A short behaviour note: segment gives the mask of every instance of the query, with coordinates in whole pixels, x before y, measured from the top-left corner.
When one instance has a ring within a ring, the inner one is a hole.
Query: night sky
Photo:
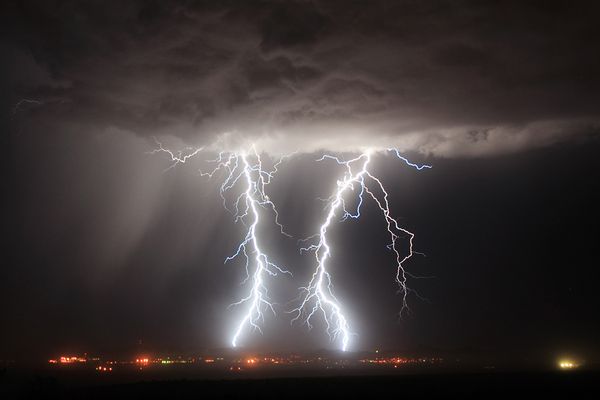
[[[262,334],[246,332],[243,346],[270,350],[293,351],[335,348],[318,322],[311,332],[299,324],[291,326],[287,309],[314,269],[313,257],[299,255],[297,240],[315,233],[326,213],[320,197],[329,197],[344,169],[329,161],[315,162],[324,152],[349,157],[365,149],[395,147],[416,162],[434,166],[418,172],[387,153],[373,156],[373,171],[387,187],[392,212],[415,236],[416,255],[406,265],[407,271],[427,279],[411,279],[408,284],[424,298],[409,296],[411,315],[400,320],[401,297],[396,293],[394,259],[386,247],[385,222],[372,202],[366,202],[361,219],[335,223],[331,229],[333,282],[355,333],[350,350],[447,351],[526,360],[573,354],[588,361],[600,358],[598,246],[600,215],[600,27],[596,2],[376,1],[127,1],[7,1],[0,6],[0,106],[2,142],[2,259],[0,271],[0,359],[40,359],[66,352],[126,355],[142,347],[148,351],[190,353],[229,346],[231,333],[243,310],[226,308],[245,294],[243,263],[222,264],[244,236],[244,228],[222,207],[218,180],[201,177],[198,170],[219,151],[238,151],[253,142],[270,166],[282,154],[298,152],[281,166],[268,191],[292,240],[266,224],[260,233],[271,256],[295,274],[271,280],[278,316],[267,315]],[[206,146],[203,156],[171,169],[165,154],[147,154],[156,148],[155,137],[173,149]]]

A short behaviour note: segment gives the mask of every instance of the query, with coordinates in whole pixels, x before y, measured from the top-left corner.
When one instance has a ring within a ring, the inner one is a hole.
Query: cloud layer
[[[57,7],[47,2],[25,2],[10,6],[9,39],[3,46],[10,51],[10,81],[15,103],[22,97],[42,100],[45,106],[26,109],[46,124],[54,124],[84,131],[101,131],[111,127],[132,132],[140,136],[174,136],[193,146],[215,144],[235,149],[251,142],[271,153],[294,151],[309,152],[321,149],[336,151],[395,146],[403,150],[443,156],[487,155],[545,145],[576,136],[596,134],[600,125],[596,104],[600,104],[600,61],[594,39],[599,33],[592,4],[562,5],[510,2],[500,5],[484,2],[455,2],[385,1],[363,2],[328,1],[184,2],[131,2],[109,6],[105,2],[65,3]]]

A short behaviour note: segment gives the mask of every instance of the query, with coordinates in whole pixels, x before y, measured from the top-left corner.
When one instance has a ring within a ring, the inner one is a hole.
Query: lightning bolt
[[[257,229],[261,222],[261,209],[269,209],[273,214],[275,223],[282,234],[288,236],[279,220],[279,214],[274,204],[266,193],[266,188],[271,182],[282,162],[292,155],[284,156],[269,170],[264,169],[261,158],[253,145],[250,152],[220,152],[216,159],[207,161],[214,166],[210,172],[201,172],[201,176],[211,177],[220,172],[224,172],[224,178],[219,189],[224,208],[233,214],[236,223],[241,222],[247,229],[244,237],[234,253],[225,259],[225,263],[241,257],[244,261],[246,276],[241,285],[250,282],[250,289],[247,295],[228,307],[247,305],[246,311],[236,328],[231,340],[231,346],[237,347],[241,336],[247,326],[262,333],[261,324],[264,320],[264,311],[270,311],[275,314],[274,304],[269,297],[266,278],[291,273],[272,262],[260,245]],[[174,152],[164,147],[156,138],[157,147],[149,154],[164,153],[171,159],[171,164],[166,170],[185,163],[200,153],[204,149],[189,147],[181,151]],[[232,204],[228,205],[227,193],[242,187]]]
[[[298,307],[290,312],[295,315],[292,324],[304,316],[304,323],[311,329],[311,320],[319,311],[323,316],[326,326],[326,331],[332,341],[341,338],[341,349],[346,352],[352,334],[346,317],[343,312],[341,304],[334,294],[331,275],[328,271],[328,261],[331,257],[331,248],[328,242],[328,230],[337,215],[341,214],[341,221],[349,218],[358,219],[363,202],[366,193],[380,209],[386,222],[386,228],[390,236],[390,242],[387,247],[395,254],[397,269],[395,279],[402,297],[401,315],[408,310],[407,297],[410,290],[407,286],[407,273],[402,265],[414,255],[413,246],[414,234],[401,227],[396,220],[391,216],[387,192],[381,181],[367,170],[373,154],[370,150],[352,159],[345,161],[333,155],[324,155],[317,161],[332,160],[346,168],[343,178],[337,181],[337,186],[334,194],[328,200],[328,210],[327,215],[317,234],[303,240],[307,242],[316,238],[316,242],[300,249],[301,252],[314,252],[316,263],[316,268],[307,286],[301,287],[300,301]],[[354,191],[355,185],[360,189],[355,212],[348,211],[344,197],[347,192]],[[402,256],[396,245],[401,234],[409,237],[409,250],[407,255]],[[409,166],[419,170],[432,167],[428,165],[418,165],[411,162],[400,154],[397,149],[389,148],[387,152],[392,152]],[[370,188],[372,184],[375,189]]]
[[[327,333],[333,341],[341,337],[341,350],[347,350],[352,333],[339,301],[333,293],[332,277],[328,270],[328,262],[332,254],[328,239],[328,231],[337,215],[343,221],[349,218],[358,220],[365,197],[371,198],[383,214],[390,240],[387,248],[394,253],[396,264],[395,280],[402,295],[402,305],[400,316],[409,311],[407,297],[412,290],[407,287],[407,277],[413,277],[404,268],[404,264],[416,253],[413,249],[414,234],[401,226],[391,215],[388,194],[381,180],[368,171],[373,152],[367,151],[347,161],[333,155],[323,155],[318,161],[331,160],[345,168],[345,173],[338,182],[334,193],[328,200],[327,215],[318,233],[302,241],[316,240],[313,244],[300,248],[301,252],[313,252],[316,260],[316,268],[307,286],[301,287],[300,305],[291,311],[294,315],[292,323],[303,317],[305,325],[312,329],[311,321],[318,312],[323,315]],[[261,223],[261,209],[270,210],[274,216],[274,221],[282,234],[288,236],[279,220],[278,211],[266,193],[266,188],[278,171],[279,166],[288,156],[282,157],[270,171],[264,169],[261,158],[253,145],[250,152],[220,152],[216,159],[207,161],[214,166],[210,172],[200,172],[209,179],[219,172],[225,172],[220,188],[224,208],[233,214],[236,223],[241,222],[247,229],[244,237],[233,254],[225,259],[225,263],[241,257],[244,261],[246,276],[242,284],[250,283],[250,289],[247,295],[228,307],[247,305],[246,311],[236,328],[231,341],[232,347],[237,347],[241,336],[247,327],[262,333],[261,325],[264,321],[265,310],[275,314],[274,304],[269,297],[266,278],[291,273],[271,261],[260,245],[257,228]],[[172,162],[166,170],[185,163],[200,153],[204,149],[189,147],[177,152],[167,149],[155,138],[157,146],[150,154],[166,153]],[[432,166],[415,164],[401,155],[397,149],[390,148],[386,149],[407,165],[420,171]],[[356,210],[349,211],[344,197],[349,192],[355,192],[355,187],[359,189]],[[397,247],[398,239],[408,237],[408,252],[404,256]],[[228,201],[227,193],[239,191],[234,201]]]
[[[28,106],[42,105],[44,103],[40,100],[30,99],[25,98],[20,100],[13,106],[12,113],[14,115],[16,115],[19,111],[21,109]]]
[[[189,146],[182,150],[176,152],[176,153],[164,147],[162,143],[154,136],[154,141],[158,147],[146,154],[151,154],[164,153],[168,155],[172,163],[169,167],[164,170],[167,171],[175,167],[179,164],[184,164],[190,159],[194,157],[204,150],[204,147],[194,148]],[[188,154],[184,154],[185,150],[189,152]]]
[[[230,306],[241,305],[248,302],[247,312],[239,323],[231,342],[233,347],[237,347],[239,339],[245,327],[249,326],[262,333],[259,323],[264,320],[263,310],[269,310],[275,315],[273,304],[269,299],[268,290],[264,280],[266,275],[275,276],[280,273],[292,275],[289,271],[283,269],[269,260],[267,254],[261,249],[256,232],[256,228],[260,222],[259,207],[269,208],[275,213],[275,222],[284,234],[283,227],[278,221],[278,213],[273,203],[265,193],[265,187],[271,180],[274,172],[265,172],[262,167],[261,159],[253,148],[254,162],[249,161],[249,157],[245,154],[236,156],[241,162],[236,161],[236,165],[240,165],[238,175],[234,177],[236,169],[232,169],[225,182],[228,185],[221,188],[223,193],[232,184],[227,182],[235,182],[243,176],[246,184],[246,189],[235,201],[236,221],[250,219],[250,223],[245,237],[233,255],[226,258],[226,262],[242,255],[245,259],[246,275],[246,281],[250,278],[249,265],[252,254],[255,266],[252,278],[250,294]]]

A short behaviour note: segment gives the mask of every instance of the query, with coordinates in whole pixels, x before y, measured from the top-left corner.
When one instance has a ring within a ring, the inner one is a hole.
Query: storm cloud
[[[108,5],[104,2],[24,2],[11,3],[4,19],[10,35],[3,45],[8,49],[12,102],[28,97],[43,102],[43,106],[30,105],[22,110],[28,117],[86,133],[116,128],[141,137],[172,136],[186,144],[236,150],[253,142],[261,150],[272,152],[352,151],[393,146],[402,150],[441,156],[475,156],[516,151],[598,133],[600,93],[600,57],[594,39],[599,34],[592,3],[504,2],[500,5],[478,1],[425,2],[417,1],[311,1],[131,2]]]

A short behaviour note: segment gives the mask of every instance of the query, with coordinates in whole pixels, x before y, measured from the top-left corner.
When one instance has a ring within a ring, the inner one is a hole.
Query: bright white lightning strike
[[[236,306],[247,305],[247,311],[238,324],[231,341],[232,347],[237,347],[244,329],[248,326],[262,333],[260,323],[264,321],[264,310],[270,310],[275,314],[273,304],[269,299],[265,278],[281,274],[292,274],[270,261],[266,253],[260,247],[257,229],[260,223],[260,208],[270,209],[274,214],[275,223],[283,234],[287,236],[278,220],[279,216],[274,204],[266,194],[265,188],[271,181],[279,166],[286,157],[282,157],[274,166],[272,171],[263,170],[261,158],[252,146],[252,154],[220,152],[217,159],[208,161],[216,167],[210,172],[205,172],[200,175],[212,178],[218,171],[225,171],[225,178],[221,184],[220,191],[224,207],[235,215],[235,223],[242,222],[247,228],[246,235],[234,254],[225,259],[225,263],[239,257],[243,257],[245,261],[246,277],[241,284],[251,281],[251,288],[247,296],[229,306]],[[175,153],[163,147],[161,143],[156,140],[158,148],[149,153],[166,153],[173,163],[167,170],[187,161],[201,152],[203,148],[186,148],[187,154],[182,151]],[[244,187],[233,203],[233,209],[228,208],[226,194],[239,186]]]
[[[283,229],[277,220],[277,212],[273,204],[265,193],[264,188],[270,181],[272,174],[263,171],[259,155],[254,151],[256,161],[253,165],[248,161],[248,157],[244,153],[240,156],[242,163],[241,169],[246,182],[246,191],[236,200],[236,220],[242,220],[251,214],[251,223],[244,241],[239,246],[236,253],[225,260],[229,261],[243,253],[246,260],[246,271],[248,272],[249,255],[248,250],[254,255],[255,268],[252,278],[251,292],[245,297],[232,305],[240,305],[244,303],[250,303],[247,312],[239,324],[232,340],[232,346],[237,347],[238,340],[244,328],[249,325],[260,332],[262,332],[258,323],[264,319],[263,309],[269,309],[275,314],[272,304],[269,300],[267,288],[264,283],[265,274],[275,276],[279,273],[290,273],[271,262],[266,254],[260,249],[256,229],[259,222],[259,207],[269,207],[275,212],[275,221],[283,233]],[[244,207],[240,209],[239,204],[243,198]]]
[[[328,271],[327,261],[331,258],[331,249],[327,239],[327,232],[335,216],[340,211],[342,220],[349,218],[359,218],[365,192],[374,200],[384,216],[391,241],[387,247],[395,253],[397,270],[395,279],[402,294],[402,306],[400,314],[408,309],[407,300],[408,289],[406,283],[408,274],[404,269],[403,265],[413,254],[413,242],[414,234],[399,226],[398,222],[390,214],[388,194],[380,180],[367,170],[371,159],[372,152],[366,152],[346,162],[332,155],[325,155],[317,161],[330,159],[347,168],[342,180],[337,180],[337,187],[335,193],[329,199],[328,213],[317,234],[306,239],[317,239],[317,243],[301,248],[301,251],[313,251],[316,259],[316,268],[307,286],[301,288],[301,300],[299,306],[291,312],[297,315],[292,319],[292,323],[304,316],[304,322],[311,328],[311,320],[319,311],[323,315],[327,328],[327,333],[333,341],[341,337],[341,350],[346,351],[352,334],[340,303],[334,295],[331,275]],[[347,210],[344,198],[345,192],[354,190],[354,185],[359,185],[360,189],[356,211],[352,213]],[[408,235],[409,239],[409,250],[407,255],[402,256],[396,246],[400,234]],[[417,169],[432,168],[428,165],[417,165],[400,155],[399,151],[395,149],[388,149],[408,165]],[[378,196],[368,185],[372,183],[383,195]],[[355,172],[357,163],[361,168]]]
[[[301,288],[301,303],[291,313],[296,314],[291,323],[304,316],[304,322],[311,328],[311,320],[319,311],[323,315],[330,338],[334,340],[341,336],[343,351],[347,350],[352,333],[340,303],[333,293],[332,278],[328,270],[328,261],[331,257],[331,248],[327,239],[328,230],[337,214],[342,220],[359,218],[365,193],[372,198],[381,211],[386,223],[386,228],[390,236],[390,242],[387,247],[394,253],[396,260],[396,273],[395,278],[402,296],[402,307],[399,315],[408,310],[407,297],[410,290],[407,286],[407,276],[411,276],[402,265],[414,254],[413,247],[414,234],[398,225],[398,221],[391,216],[387,192],[381,181],[369,172],[368,167],[373,153],[366,152],[346,162],[333,155],[325,155],[317,161],[329,159],[347,168],[343,178],[337,182],[335,193],[329,198],[328,213],[317,234],[305,240],[318,238],[317,242],[301,249],[301,251],[314,251],[317,266],[308,285]],[[260,323],[264,321],[264,310],[275,311],[269,298],[265,278],[283,273],[291,274],[270,261],[260,246],[257,231],[260,222],[260,209],[264,208],[273,211],[275,223],[283,234],[287,236],[278,220],[279,214],[264,190],[286,157],[281,158],[274,166],[272,171],[264,170],[259,155],[253,147],[252,154],[220,152],[217,159],[209,161],[215,165],[213,171],[200,174],[212,178],[218,171],[225,171],[225,178],[221,184],[220,191],[224,207],[234,215],[236,223],[240,221],[248,228],[244,238],[233,255],[226,258],[225,263],[242,255],[245,260],[246,277],[242,283],[251,282],[251,288],[248,295],[230,306],[247,305],[247,310],[238,325],[230,342],[235,348],[245,328],[250,327],[261,332]],[[157,140],[158,148],[150,153],[166,153],[173,163],[166,170],[184,163],[201,152],[203,148],[191,148],[175,153],[163,147]],[[354,192],[356,184],[361,187],[355,212],[348,211],[344,197],[348,191]],[[386,149],[410,166],[420,171],[431,166],[414,164],[400,154],[397,149]],[[396,245],[400,236],[408,236],[409,252],[403,256]],[[226,194],[240,186],[244,187],[229,208]]]

